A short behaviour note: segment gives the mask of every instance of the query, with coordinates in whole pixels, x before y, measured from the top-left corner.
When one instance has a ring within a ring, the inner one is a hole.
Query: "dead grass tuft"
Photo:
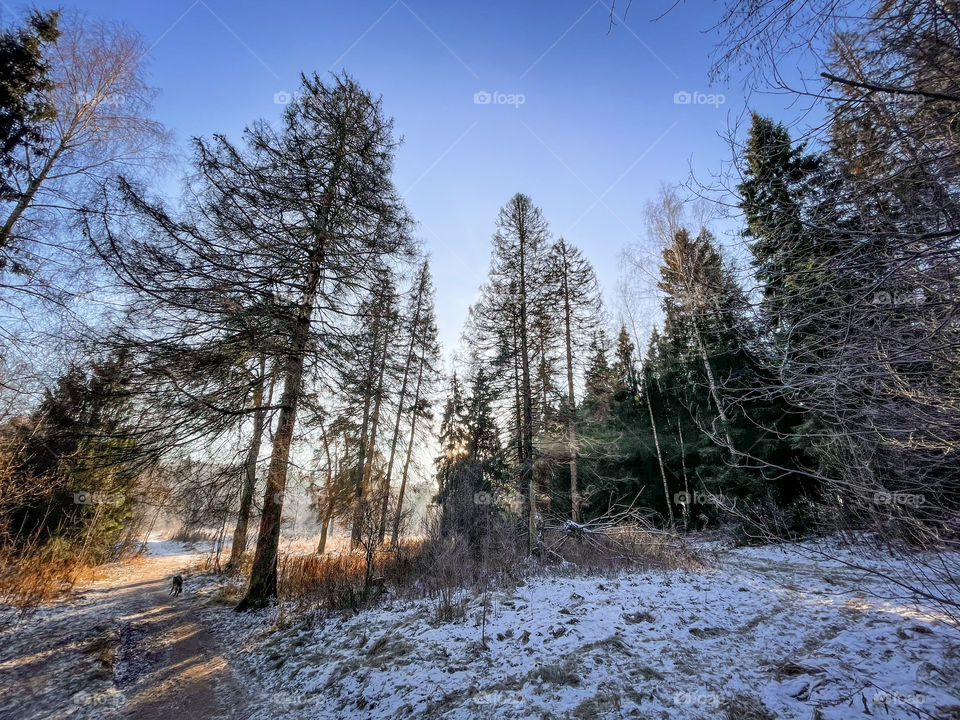
[[[759,698],[740,693],[736,695],[728,696],[723,702],[722,707],[726,720],[776,720],[776,718],[766,707]]]
[[[358,610],[369,601],[389,592],[395,593],[416,578],[416,568],[423,552],[423,540],[402,542],[399,547],[374,554],[372,567],[368,570],[365,555],[361,553],[347,553],[327,555],[285,555],[280,559],[278,571],[278,591],[280,599],[330,610]]]
[[[544,665],[539,668],[534,672],[534,676],[546,682],[558,685],[576,686],[580,684],[582,679],[577,671],[577,664],[575,658],[568,658],[561,662]]]
[[[683,569],[693,571],[705,568],[707,564],[701,554],[678,532],[657,529],[641,523],[617,524],[576,524],[566,521],[555,525],[548,525],[542,533],[541,554],[545,562],[559,562],[592,572],[614,571],[625,568],[636,568],[670,570]]]
[[[39,605],[49,603],[64,593],[69,592],[77,582],[92,577],[95,567],[92,563],[80,561],[73,550],[54,545],[19,554],[8,548],[0,551],[0,603],[16,608],[25,613]]]

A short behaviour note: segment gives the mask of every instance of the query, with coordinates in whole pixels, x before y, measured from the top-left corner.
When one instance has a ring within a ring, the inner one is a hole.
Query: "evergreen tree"
[[[548,367],[548,346],[552,347],[546,336],[556,324],[540,316],[547,311],[549,299],[547,280],[549,269],[549,229],[542,213],[527,196],[517,193],[500,211],[494,236],[489,280],[482,292],[482,298],[472,312],[470,333],[474,336],[476,345],[499,379],[502,396],[511,399],[509,403],[517,461],[517,483],[527,501],[527,527],[529,552],[533,552],[536,542],[537,492],[533,469],[536,431],[543,428],[544,396],[548,396],[553,370]],[[536,418],[535,407],[541,408]]]
[[[602,310],[599,288],[593,268],[577,249],[560,237],[551,248],[549,280],[554,287],[561,302],[559,315],[564,351],[566,375],[566,392],[561,408],[561,419],[565,422],[567,451],[569,460],[571,518],[576,523],[579,519],[581,503],[578,492],[578,456],[579,449],[577,425],[576,400],[574,381],[575,370],[584,366],[590,340],[600,327]]]
[[[601,330],[596,332],[590,342],[588,363],[585,372],[585,381],[583,406],[588,415],[596,417],[605,417],[609,409],[609,402],[613,394],[614,386],[614,377],[608,361],[608,341],[605,333]]]
[[[162,332],[165,344],[201,350],[212,346],[214,355],[198,352],[197,372],[184,388],[190,391],[197,383],[227,390],[236,384],[229,364],[220,362],[229,335],[242,327],[235,350],[265,353],[277,383],[276,420],[254,561],[248,592],[237,609],[261,607],[276,596],[276,566],[283,501],[298,413],[312,391],[330,390],[331,380],[341,374],[356,327],[349,322],[374,310],[366,300],[392,278],[394,269],[414,256],[409,216],[391,180],[394,142],[391,121],[383,115],[381,103],[344,74],[325,83],[316,76],[303,78],[303,96],[287,107],[278,128],[261,121],[247,130],[242,149],[222,137],[197,142],[197,185],[182,219],[145,200],[129,185],[125,187],[129,211],[123,221],[109,217],[101,249],[155,321],[150,343]],[[373,423],[361,433],[360,473],[376,458],[366,451]]]
[[[444,406],[439,429],[440,454],[435,460],[439,490],[438,496],[442,502],[445,497],[453,492],[463,464],[469,453],[470,434],[469,419],[461,382],[455,372],[452,377],[448,396]]]
[[[634,346],[624,323],[620,329],[617,340],[614,363],[611,370],[616,395],[623,399],[633,399],[638,393],[638,380],[634,356]]]
[[[12,199],[11,193],[16,192],[6,176],[19,162],[14,149],[21,146],[37,149],[43,154],[42,125],[56,117],[56,111],[46,93],[52,86],[48,64],[44,56],[45,46],[56,42],[61,33],[58,28],[60,11],[41,12],[33,10],[22,28],[5,30],[0,36],[0,165],[4,173],[0,187],[0,199],[6,201]]]
[[[130,404],[129,355],[118,353],[88,367],[71,367],[46,394],[38,409],[22,422],[3,428],[3,445],[16,451],[7,460],[8,469],[0,480],[0,525],[16,548],[45,547],[52,565],[71,559],[98,563],[114,558],[132,513],[135,480],[144,468],[136,451],[135,410]]]
[[[785,127],[754,113],[744,155],[744,180],[738,187],[746,223],[745,235],[753,240],[750,245],[756,275],[763,292],[762,311],[771,332],[781,339],[792,337],[798,319],[797,306],[805,294],[804,287],[810,284],[809,272],[813,269],[814,242],[805,225],[803,213],[815,192],[820,165],[819,157],[805,153],[804,145],[793,145]]]
[[[394,545],[396,543],[414,441],[417,435],[419,421],[429,416],[429,391],[435,381],[438,369],[439,353],[434,304],[434,291],[428,263],[424,260],[415,279],[410,298],[410,304],[402,321],[401,336],[397,343],[406,346],[396,406],[396,416],[390,448],[381,507],[380,538],[382,543],[385,534],[387,519],[387,513],[395,460],[404,455],[402,475],[396,503]],[[400,435],[401,427],[406,420],[410,426],[410,435],[405,454],[400,446],[401,439]]]

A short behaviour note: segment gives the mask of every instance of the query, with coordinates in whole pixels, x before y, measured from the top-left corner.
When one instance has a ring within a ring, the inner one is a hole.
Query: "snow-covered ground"
[[[908,600],[888,599],[904,595],[900,589],[834,561],[817,561],[796,548],[765,547],[717,552],[710,571],[625,572],[612,576],[540,576],[512,590],[492,593],[484,630],[482,596],[471,595],[463,619],[439,623],[434,601],[395,601],[353,616],[301,617],[281,608],[239,616],[222,604],[208,603],[201,615],[231,657],[234,672],[253,679],[265,707],[258,717],[311,718],[589,718],[606,717],[679,718],[781,718],[851,720],[858,718],[960,718],[960,635],[947,618]]]
[[[872,718],[960,720],[960,630],[934,608],[912,600],[892,581],[854,570],[839,559],[871,564],[835,543],[826,548],[840,560],[820,559],[801,545],[730,550],[709,547],[706,570],[630,572],[601,576],[547,574],[531,577],[515,589],[491,591],[484,625],[483,596],[467,593],[465,615],[449,623],[437,620],[436,600],[393,600],[355,615],[320,616],[284,607],[237,615],[221,591],[219,575],[187,575],[183,597],[168,597],[170,574],[201,563],[204,548],[154,540],[146,557],[102,569],[97,579],[21,620],[0,608],[0,720],[59,720],[69,718],[241,718],[245,720],[335,718],[574,718],[854,720]],[[884,568],[891,578],[905,577],[906,568],[890,558]]]

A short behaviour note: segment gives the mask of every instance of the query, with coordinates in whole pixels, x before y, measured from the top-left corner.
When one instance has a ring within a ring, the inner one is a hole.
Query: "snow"
[[[152,598],[144,592],[143,574],[160,577],[165,588],[168,576],[199,560],[200,548],[165,540],[158,535],[150,537],[146,555],[100,567],[93,578],[73,588],[55,602],[23,614],[15,608],[0,606],[0,720],[59,720],[65,718],[115,718],[123,709],[128,689],[125,676],[135,676],[143,659],[137,653],[138,639],[148,643],[153,639],[129,637],[140,617],[156,611]]]
[[[188,574],[183,596],[175,604],[196,624],[213,634],[202,658],[223,658],[234,680],[223,688],[239,716],[253,720],[316,718],[613,718],[702,720],[715,717],[844,720],[887,718],[960,718],[960,630],[938,608],[909,597],[893,582],[907,572],[909,559],[882,558],[890,580],[851,567],[876,565],[878,557],[833,541],[825,546],[810,543],[731,550],[712,544],[703,570],[633,571],[598,576],[556,571],[527,578],[520,586],[490,591],[484,628],[484,597],[477,591],[462,592],[465,614],[452,622],[438,621],[436,599],[394,599],[355,614],[326,614],[285,606],[239,615],[225,599],[223,584],[241,585],[243,580]],[[94,582],[22,619],[0,611],[0,716],[29,720],[120,716],[131,711],[155,664],[164,662],[164,636],[142,637],[166,592],[169,575],[199,563],[201,547],[153,538],[145,558],[104,568]],[[97,660],[100,646],[118,651],[113,669],[105,672]]]
[[[435,601],[396,601],[349,616],[296,615],[287,607],[239,616],[223,606],[207,606],[202,614],[244,678],[256,678],[265,704],[258,717],[320,718],[391,717],[495,718],[592,717],[694,718],[717,717],[729,701],[762,703],[772,717],[835,720],[921,717],[960,717],[960,637],[948,618],[918,604],[885,581],[846,567],[853,551],[831,547],[835,560],[812,560],[809,547],[770,547],[715,551],[713,568],[705,571],[627,572],[609,576],[538,576],[515,588],[491,593],[484,642],[482,595],[470,593],[464,617],[453,622],[438,622]]]

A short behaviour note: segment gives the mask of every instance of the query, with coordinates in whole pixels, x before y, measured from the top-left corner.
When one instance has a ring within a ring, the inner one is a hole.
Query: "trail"
[[[119,720],[155,720],[175,718],[239,720],[249,717],[243,683],[237,681],[218,643],[198,621],[188,578],[181,598],[169,597],[170,578],[198,559],[198,553],[170,543],[152,543],[154,552],[134,561],[103,567],[97,580],[77,589],[69,596],[22,619],[4,615],[0,643],[0,720],[58,720],[62,718],[107,718]]]

